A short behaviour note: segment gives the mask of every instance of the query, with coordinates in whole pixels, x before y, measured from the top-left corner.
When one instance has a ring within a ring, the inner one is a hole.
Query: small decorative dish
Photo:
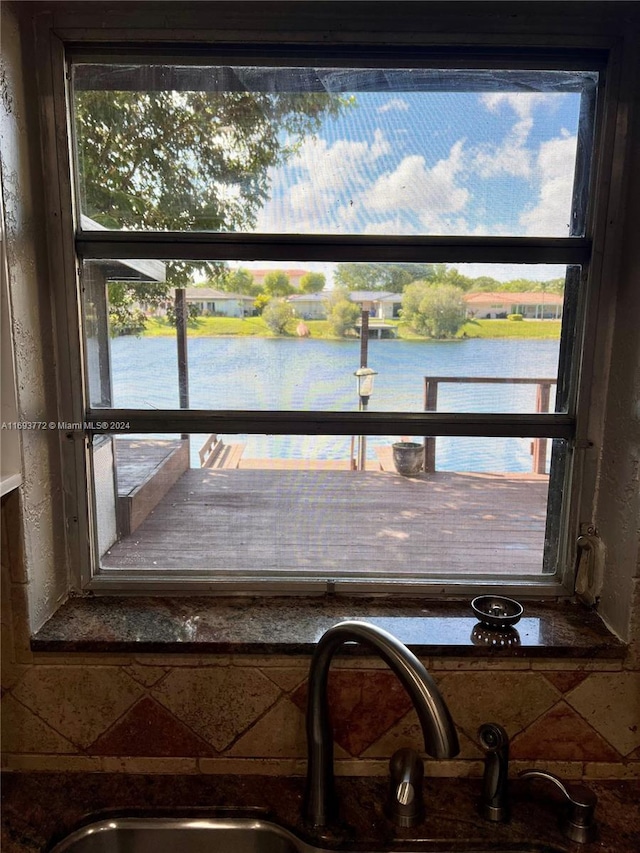
[[[495,595],[483,595],[472,600],[471,605],[473,611],[482,623],[493,628],[504,629],[514,625],[519,621],[523,613],[523,606],[515,600]]]

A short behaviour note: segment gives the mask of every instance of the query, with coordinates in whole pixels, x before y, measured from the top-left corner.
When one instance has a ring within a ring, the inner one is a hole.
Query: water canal
[[[285,338],[201,337],[189,340],[190,408],[203,409],[354,411],[358,403],[354,373],[359,365],[359,342]],[[368,409],[379,411],[423,411],[424,402],[424,376],[437,376],[553,378],[557,372],[559,344],[558,340],[518,339],[472,339],[441,342],[374,340],[370,341],[368,364],[378,372]],[[122,337],[111,340],[111,359],[115,407],[150,408],[178,408],[178,381],[175,339]],[[438,470],[527,472],[531,470],[530,439],[439,438],[437,460]],[[459,384],[439,387],[438,412],[535,412],[535,386]],[[244,458],[293,458],[348,459],[350,437],[258,436],[228,437],[247,442]],[[377,443],[388,444],[401,436],[371,437],[370,454]]]

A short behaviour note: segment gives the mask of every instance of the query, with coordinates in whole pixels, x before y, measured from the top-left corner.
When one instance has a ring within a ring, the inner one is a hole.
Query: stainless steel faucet
[[[575,783],[565,783],[558,777],[550,772],[538,770],[526,770],[519,773],[520,779],[538,779],[552,783],[563,794],[565,809],[560,820],[560,826],[564,836],[576,843],[588,843],[595,839],[597,832],[595,817],[595,811],[597,803],[597,797],[588,787]]]
[[[337,815],[333,760],[333,737],[327,698],[327,682],[331,660],[339,647],[348,642],[357,642],[369,647],[379,655],[397,675],[411,698],[422,727],[426,752],[434,758],[451,758],[458,754],[459,746],[455,727],[449,711],[434,681],[420,661],[407,647],[391,634],[371,624],[357,621],[346,621],[329,628],[318,642],[310,665],[307,714],[308,769],[304,809],[305,819],[314,827],[323,827],[334,821]]]
[[[486,752],[482,792],[479,806],[480,814],[486,819],[494,822],[507,821],[509,817],[508,773],[509,767],[509,739],[507,733],[503,727],[496,723],[485,723],[478,729],[478,735],[481,747]]]

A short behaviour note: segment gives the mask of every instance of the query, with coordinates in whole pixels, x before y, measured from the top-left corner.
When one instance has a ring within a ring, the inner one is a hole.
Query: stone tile
[[[306,776],[306,760],[296,759],[254,758],[228,758],[223,757],[212,759],[200,759],[198,763],[199,772],[212,775],[250,775],[273,776],[297,776],[302,777]]]
[[[308,672],[308,666],[306,667],[269,667],[264,669],[263,673],[278,686],[284,691],[288,692],[296,688],[307,678]]]
[[[586,721],[623,755],[627,755],[640,746],[640,672],[625,671],[618,673],[594,673],[566,696],[567,701],[583,716]]]
[[[516,736],[512,742],[510,753],[513,759],[588,761],[615,761],[620,758],[619,754],[565,702],[559,702],[556,706],[535,721],[523,732]]]
[[[131,659],[129,655],[119,654],[93,653],[89,654],[75,653],[69,652],[62,654],[56,654],[49,652],[33,652],[33,664],[44,666],[86,666],[90,667],[95,666],[111,666],[126,667],[131,663]]]
[[[115,722],[142,694],[142,688],[117,667],[93,667],[39,666],[30,668],[14,691],[14,695],[60,733],[79,746],[86,747]]]
[[[348,655],[343,656],[337,655],[332,662],[332,669],[363,670],[384,670],[388,671],[389,668],[385,661],[375,655],[363,657]]]
[[[522,771],[530,769],[534,769],[541,770],[552,773],[565,780],[580,780],[582,776],[584,763],[580,761],[576,762],[566,761],[540,760],[514,760],[510,762],[510,775],[513,779]]]
[[[328,687],[328,697],[334,731],[334,740],[352,756],[359,755],[408,712],[412,706],[407,693],[395,674],[389,671],[369,671],[339,670],[330,672]],[[306,681],[291,697],[300,710],[306,709],[307,687]]]
[[[420,754],[425,755],[424,741],[420,724],[416,712],[412,709],[408,714],[366,750],[362,754],[362,758],[389,758],[398,749],[405,746],[413,748]],[[479,747],[461,731],[459,731],[460,752],[458,758],[466,758],[477,759],[482,757],[482,753]]]
[[[51,753],[60,754],[77,752],[77,748],[9,694],[3,697],[1,704],[2,748],[5,753]]]
[[[240,738],[225,755],[236,757],[274,757],[301,758],[306,756],[306,736],[304,715],[290,700],[283,698],[264,715],[259,721],[240,737]]]
[[[9,575],[13,583],[26,583],[27,579],[25,567],[24,556],[20,498],[20,492],[17,490],[3,500],[2,507],[2,563],[9,568]]]
[[[221,667],[230,666],[232,662],[231,656],[227,655],[200,655],[192,653],[176,654],[171,653],[159,654],[150,653],[143,655],[137,655],[134,660],[135,663],[146,666],[162,666],[171,668],[178,667],[191,667],[200,666],[205,667],[212,666]]]
[[[197,760],[193,758],[162,758],[128,757],[123,758],[113,757],[102,757],[101,762],[101,768],[103,772],[111,773],[152,774],[168,774],[172,775],[189,774],[194,774],[198,772]]]
[[[502,725],[512,738],[552,706],[559,698],[558,691],[540,674],[529,672],[496,672],[482,672],[448,673],[441,683],[441,691],[457,726],[462,729],[473,740],[480,724],[492,720]]]
[[[564,672],[560,671],[550,671],[545,673],[545,678],[563,694],[568,692],[573,689],[585,680],[588,674],[583,671],[568,671]]]
[[[102,770],[101,759],[78,755],[33,755],[23,754],[21,755],[9,755],[6,768],[13,771],[46,772],[53,772],[57,773],[66,772],[97,772]]]
[[[353,776],[376,777],[385,777],[388,772],[388,761],[355,759],[340,760],[334,761],[334,770],[335,776]]]
[[[531,662],[527,660],[511,658],[503,659],[479,658],[481,659],[465,658],[440,658],[432,661],[431,669],[438,671],[465,671],[469,670],[492,671],[498,670],[503,671],[516,671],[527,670],[531,668]]]
[[[212,747],[178,720],[165,708],[150,697],[145,696],[131,708],[106,732],[86,749],[90,754],[101,755],[166,757],[212,756],[216,754]]]
[[[241,666],[266,670],[273,668],[299,668],[308,673],[310,659],[308,656],[302,656],[296,655],[292,656],[280,654],[261,654],[257,655],[245,654],[238,654],[230,658],[234,666]]]
[[[429,778],[482,778],[484,767],[483,761],[445,760],[432,761],[428,759],[425,762],[425,776]]]
[[[12,584],[10,589],[12,636],[15,660],[17,663],[32,664],[32,653],[30,647],[30,638],[27,584]]]
[[[137,682],[145,687],[151,687],[157,684],[166,674],[170,667],[144,666],[137,664],[132,664],[126,668],[127,674]]]
[[[601,762],[587,762],[584,766],[584,779],[612,780],[633,779],[640,779],[640,761],[626,761],[624,762],[611,763]]]
[[[171,671],[152,691],[155,698],[220,752],[226,748],[243,732],[273,705],[280,695],[280,690],[258,670],[232,667],[217,667],[198,669],[180,667]]]
[[[621,659],[602,659],[588,660],[580,658],[574,659],[543,659],[539,660],[535,659],[531,661],[531,669],[542,671],[561,671],[592,672],[599,672],[620,671],[623,667],[623,663]]]

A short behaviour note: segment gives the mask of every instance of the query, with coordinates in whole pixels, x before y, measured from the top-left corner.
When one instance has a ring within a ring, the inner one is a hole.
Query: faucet
[[[478,734],[480,745],[486,754],[482,793],[479,807],[481,816],[490,821],[496,822],[507,821],[509,816],[508,778],[509,758],[509,739],[507,733],[503,727],[496,723],[486,723],[479,727]]]
[[[358,642],[374,650],[397,675],[411,698],[422,727],[426,752],[436,758],[451,758],[459,753],[458,739],[451,715],[434,681],[417,657],[393,635],[371,624],[357,621],[344,621],[327,630],[318,643],[313,655],[310,667],[306,724],[308,749],[308,761],[304,813],[309,824],[314,827],[324,827],[331,823],[337,815],[333,759],[333,737],[328,704],[327,685],[330,663],[337,649],[347,642]]]
[[[392,757],[389,764],[390,778],[387,814],[395,826],[404,828],[418,826],[424,818],[424,807],[422,789],[424,770],[422,759],[414,749],[404,747],[397,750]]]
[[[550,782],[562,793],[566,809],[560,819],[560,827],[565,837],[574,842],[582,844],[593,841],[597,833],[595,818],[595,811],[597,803],[597,797],[588,787],[575,783],[565,783],[558,777],[550,772],[532,769],[519,772],[520,779],[538,779]]]

